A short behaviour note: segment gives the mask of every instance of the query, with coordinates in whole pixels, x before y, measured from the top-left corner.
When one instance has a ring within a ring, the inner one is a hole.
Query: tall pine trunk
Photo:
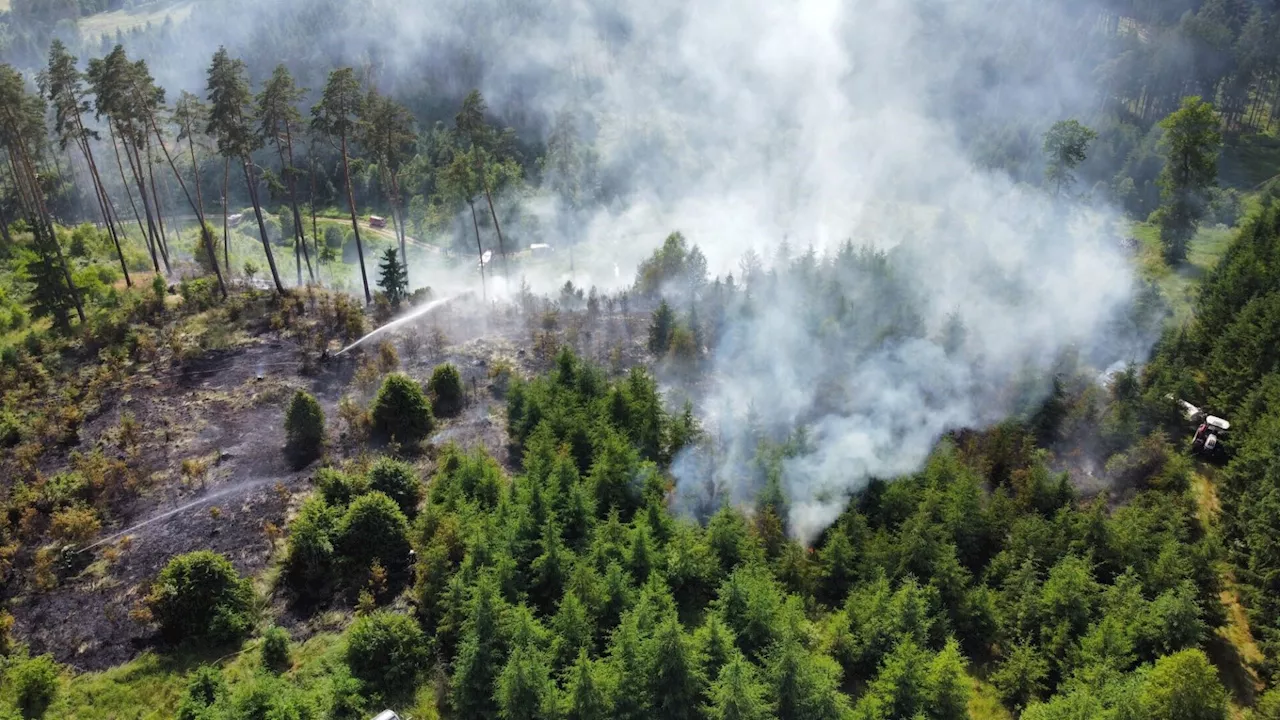
[[[320,277],[322,250],[320,243],[321,241],[318,231],[316,208],[316,185],[314,151],[314,145],[308,153],[310,172],[310,187],[309,202],[312,228],[313,230],[313,241],[315,245],[316,253],[316,263],[317,277]]]
[[[352,184],[350,178],[346,136],[344,133],[341,137],[341,146],[344,177],[347,193],[351,221],[356,242],[359,262],[366,301],[366,303],[372,303],[372,297],[369,286],[363,253],[362,242],[360,237]]]
[[[489,187],[486,178],[483,183],[486,198],[495,227],[499,244],[499,251],[503,259],[503,264],[504,274],[509,281],[509,266],[503,237],[499,221],[496,212]]]
[[[291,140],[288,145],[288,160],[286,160],[285,147],[277,138],[276,143],[282,174],[286,179],[286,188],[288,193],[291,212],[293,216],[294,236],[294,251],[296,264],[297,282],[298,286],[302,286],[303,282],[302,271],[302,258],[306,256],[306,263],[310,280],[314,282],[315,278],[305,240],[301,217],[296,198],[296,182],[292,170],[292,155]],[[285,133],[288,137],[288,128]]]
[[[228,293],[225,282],[216,257],[216,252],[211,235],[206,226],[202,200],[193,200],[172,156],[163,142],[163,138],[153,116],[149,115],[151,126],[164,155],[188,202],[197,217],[199,236],[203,242],[211,264],[216,276],[221,294],[224,300],[228,297]],[[191,148],[193,164],[193,173],[195,177],[198,198],[200,193],[198,167],[195,163],[194,144]]]
[[[153,159],[149,137],[146,142],[146,172],[151,191],[157,226],[159,231],[162,253],[168,266],[169,252],[166,229],[163,219],[163,204],[157,189],[157,185],[155,177]]]
[[[480,266],[480,273],[482,284],[482,298],[487,302],[487,291],[485,279],[485,271],[484,267],[483,250],[478,225],[478,220],[473,201],[468,199],[468,204],[470,208],[477,244],[478,258]]]
[[[114,124],[109,121],[108,125],[111,136],[111,143],[115,156],[119,173],[121,178],[123,190],[129,202],[143,239],[147,246],[152,260],[155,273],[160,274],[160,265],[155,246],[152,242],[151,237],[148,233],[129,188],[128,181],[120,154],[120,149],[114,131]]]
[[[407,271],[408,267],[407,252],[407,230],[405,226],[404,215],[400,207],[400,191],[395,173],[388,171],[390,177],[391,205],[393,220],[396,226],[401,252],[401,259]]]
[[[133,286],[116,227],[111,215],[110,200],[97,168],[89,141],[89,137],[83,125],[81,117],[77,111],[75,115],[78,144],[85,158],[103,217],[104,223],[116,249],[128,288]]]
[[[160,257],[163,262],[166,275],[171,272],[167,250],[161,243],[161,239],[155,221],[151,200],[148,194],[140,156],[137,153],[137,148],[125,140],[125,150],[135,182],[143,203],[143,208],[147,223],[148,232],[152,242],[159,251]]]
[[[246,157],[242,160],[245,177],[251,201],[260,233],[261,239],[275,286],[279,294],[283,295],[285,291],[280,279],[278,271],[270,245],[252,172],[250,159]]]
[[[229,186],[229,157],[224,162],[224,178],[222,198],[223,209],[224,263],[228,270],[229,276],[231,272],[229,257],[229,200],[228,196]]]
[[[38,232],[43,231],[54,249],[70,294],[76,309],[79,320],[83,324],[86,318],[80,296],[70,271],[69,265],[58,241],[57,236],[38,181],[38,175],[29,155],[24,147],[17,144],[16,148],[23,171],[27,178],[31,200],[37,215],[34,229]]]

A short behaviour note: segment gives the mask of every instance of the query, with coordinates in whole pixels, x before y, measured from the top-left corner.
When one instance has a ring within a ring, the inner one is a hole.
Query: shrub
[[[220,669],[216,666],[202,665],[192,674],[187,686],[186,693],[177,710],[177,720],[201,720],[207,717],[207,710],[226,695],[226,685]]]
[[[323,412],[316,398],[303,390],[297,390],[291,400],[285,416],[286,452],[295,467],[302,468],[320,455],[324,441],[325,421]]]
[[[352,624],[347,638],[346,661],[353,676],[376,690],[387,692],[403,692],[412,688],[419,669],[427,661],[426,638],[416,622],[407,616],[384,611],[376,611],[359,618]]]
[[[374,561],[378,561],[390,572],[400,571],[406,567],[410,548],[407,519],[395,502],[381,492],[371,492],[355,499],[338,523],[336,545],[350,573],[362,572],[370,568]]]
[[[0,448],[7,448],[15,446],[21,441],[22,436],[21,429],[21,425],[16,415],[8,411],[0,413]]]
[[[409,464],[390,458],[383,457],[374,464],[369,473],[369,486],[371,490],[383,493],[392,499],[406,516],[413,516],[422,495],[422,486],[417,472]]]
[[[249,630],[253,592],[250,582],[239,575],[226,557],[207,550],[201,550],[174,557],[159,574],[146,599],[146,603],[163,636],[171,642],[193,641],[224,642],[239,638]]]
[[[40,717],[57,694],[59,679],[59,667],[52,657],[48,654],[15,662],[7,671],[7,682],[11,687],[18,709],[27,717]]]
[[[461,375],[456,367],[451,364],[445,364],[436,367],[428,383],[427,388],[430,393],[434,410],[445,416],[451,416],[457,414],[462,408],[464,400],[464,393]]]
[[[322,497],[312,497],[303,503],[298,515],[291,524],[286,561],[286,576],[290,584],[299,595],[306,597],[319,595],[324,587],[332,569],[334,556],[334,537],[336,522],[335,513]]]
[[[15,619],[11,614],[4,610],[0,609],[0,658],[8,657],[13,648],[13,640],[11,634]],[[4,569],[1,565],[0,569]]]
[[[335,468],[325,467],[316,472],[314,482],[326,502],[336,508],[344,508],[357,497],[369,491],[369,482],[364,476],[347,474]]]
[[[431,407],[420,386],[404,374],[394,373],[385,379],[374,400],[371,411],[373,429],[381,438],[404,443],[412,443],[423,439],[432,431],[434,424]]]
[[[57,539],[76,544],[83,544],[99,532],[101,525],[97,512],[91,508],[83,507],[70,507],[59,510],[53,514],[50,529],[53,536]]]
[[[263,666],[275,672],[282,672],[291,665],[289,644],[290,640],[288,632],[282,628],[273,625],[264,632],[261,650],[261,658]]]

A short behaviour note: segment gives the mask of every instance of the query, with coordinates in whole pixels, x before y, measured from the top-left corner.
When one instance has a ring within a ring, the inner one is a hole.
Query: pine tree
[[[675,318],[674,313],[664,298],[660,303],[658,307],[653,314],[648,337],[648,346],[651,353],[660,358],[665,355],[670,346],[672,337],[675,330]]]
[[[216,137],[219,151],[228,161],[233,158],[241,163],[264,250],[277,292],[284,295],[284,290],[269,242],[258,194],[257,183],[253,173],[252,153],[262,147],[263,139],[252,128],[253,101],[243,60],[231,59],[225,47],[220,47],[213,57],[207,76],[207,87],[210,110],[207,133]]]
[[[704,682],[699,669],[699,663],[690,641],[676,619],[672,617],[659,625],[646,650],[647,675],[651,696],[653,700],[652,717],[664,720],[694,720],[699,717],[699,710],[704,691]]]
[[[312,110],[312,129],[335,144],[341,153],[343,172],[351,223],[356,244],[366,303],[371,303],[373,298],[368,281],[349,166],[350,160],[349,142],[355,133],[363,101],[359,83],[352,68],[347,67],[335,70],[330,73],[320,102]]]
[[[55,38],[50,45],[48,66],[40,75],[40,86],[54,108],[54,131],[61,149],[65,150],[68,142],[74,141],[86,162],[104,224],[115,246],[127,287],[133,286],[112,213],[111,202],[97,168],[90,141],[98,138],[98,134],[86,128],[83,122],[83,115],[91,108],[83,82],[83,76],[76,66],[77,59],[71,55],[61,40]]]
[[[624,619],[615,632],[610,645],[608,664],[614,690],[611,717],[617,720],[646,720],[652,717],[650,710],[653,701],[646,675],[647,670],[643,661],[640,632],[634,618]]]
[[[455,117],[455,126],[458,137],[463,144],[485,197],[498,240],[499,254],[503,257],[504,271],[508,271],[504,238],[493,200],[493,193],[499,185],[519,175],[519,168],[503,158],[504,146],[508,140],[508,133],[500,133],[486,123],[485,116],[488,111],[487,105],[478,90],[474,90],[464,98],[461,108]]]
[[[711,702],[707,710],[707,715],[710,720],[767,720],[774,717],[772,705],[766,700],[766,689],[759,681],[754,667],[739,654],[723,668],[711,689]]]
[[[550,677],[550,670],[542,653],[529,644],[522,644],[512,652],[497,680],[496,693],[499,717],[503,720],[549,720],[555,717],[555,707],[557,703],[556,688]]]
[[[563,698],[561,716],[563,720],[611,720],[612,717],[600,674],[599,666],[588,658],[587,651],[584,649],[579,651],[576,661],[569,671],[567,684]]]
[[[451,704],[457,716],[482,720],[491,720],[497,717],[498,707],[494,699],[494,686],[506,651],[499,635],[502,607],[494,577],[487,574],[482,576],[473,589],[468,615],[463,628],[463,634],[453,667],[454,671],[451,681]]]
[[[126,181],[123,166],[118,153],[122,148],[143,207],[141,216],[134,205],[134,213],[152,256],[153,266],[158,273],[162,260],[167,274],[170,270],[168,252],[160,230],[154,187],[149,192],[146,177],[150,162],[147,117],[162,100],[163,94],[155,85],[144,61],[130,62],[122,45],[117,45],[104,58],[89,60],[86,76],[95,94],[95,110],[98,118],[106,116],[122,181]],[[147,151],[147,163],[143,161],[142,152]]]
[[[38,311],[48,310],[60,327],[66,327],[70,307],[74,307],[82,324],[85,320],[85,313],[65,256],[60,247],[39,180],[34,153],[47,142],[44,120],[44,104],[41,97],[28,93],[21,75],[9,65],[0,63],[0,145],[6,149],[19,203],[26,215],[36,241],[34,246],[39,261],[33,266],[28,264],[29,274],[34,268]]]
[[[402,263],[408,265],[406,246],[405,222],[399,179],[403,165],[413,150],[417,137],[413,130],[413,116],[404,105],[371,89],[362,108],[358,130],[361,145],[366,148],[373,160],[377,163],[399,241]]]
[[[293,133],[302,121],[296,104],[305,96],[305,89],[298,88],[285,65],[277,66],[257,97],[256,102],[260,133],[276,147],[280,165],[280,173],[284,182],[292,214],[296,269],[298,286],[302,284],[302,263],[305,258],[310,280],[315,282],[315,276],[302,228],[302,220],[297,197],[296,180],[298,171],[293,166]]]
[[[388,248],[384,253],[379,266],[380,277],[378,285],[393,307],[398,308],[407,296],[408,277],[405,267],[401,262],[394,248]]]
[[[779,720],[840,720],[847,711],[847,701],[839,691],[839,668],[830,658],[812,653],[804,649],[796,638],[789,638],[778,645],[771,653],[768,664],[768,674]]]

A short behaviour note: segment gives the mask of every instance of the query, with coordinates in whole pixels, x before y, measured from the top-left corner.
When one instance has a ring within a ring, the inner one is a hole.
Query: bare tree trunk
[[[261,239],[275,286],[279,294],[283,295],[285,291],[280,278],[268,238],[252,172],[250,159],[247,157],[242,160],[246,180],[251,201],[259,229]]]
[[[187,200],[197,217],[199,235],[203,242],[211,264],[216,276],[221,294],[224,300],[229,296],[224,279],[216,258],[216,250],[206,225],[202,202],[193,200],[171,154],[167,149],[153,116],[149,116],[153,131],[167,161]],[[193,170],[197,187],[197,198],[199,195],[199,175],[198,168],[195,164],[194,144],[191,148],[193,164]]]
[[[296,170],[294,166],[294,159],[291,128],[286,123],[286,147],[289,166],[289,188],[290,198],[295,220],[295,227],[297,231],[297,236],[303,250],[303,257],[308,269],[308,275],[313,283],[316,279],[309,250],[306,243],[298,201]]]
[[[483,252],[478,225],[478,221],[475,210],[473,201],[468,198],[468,202],[473,220],[473,225],[475,232],[482,285],[482,297],[487,304],[487,291],[485,279]]]
[[[130,168],[143,203],[143,208],[147,223],[147,229],[152,242],[157,247],[167,275],[171,271],[166,248],[160,242],[160,236],[155,221],[150,199],[148,195],[140,157],[136,154],[138,149],[125,140],[125,153],[130,162]]]
[[[102,215],[105,225],[117,251],[127,287],[133,286],[117,231],[111,216],[110,201],[98,172],[89,141],[78,111],[75,116],[78,144],[84,156]]]
[[[18,159],[22,166],[30,187],[29,191],[37,214],[34,230],[45,232],[56,253],[68,290],[72,297],[81,325],[86,318],[80,296],[73,279],[65,256],[62,251],[40,187],[35,167],[25,149],[21,145],[17,145]]]
[[[509,281],[509,266],[500,224],[495,210],[491,194],[486,179],[483,184],[487,201],[495,227],[498,238],[500,255],[502,255],[503,261],[504,274]]]
[[[193,138],[189,129],[187,130],[191,160],[193,165],[193,174],[195,185],[198,214],[203,224],[205,215],[204,209],[199,167],[196,156]]]
[[[404,215],[400,206],[401,197],[397,179],[395,173],[387,172],[390,177],[391,199],[391,206],[393,218],[398,234],[402,260],[407,272],[408,267],[407,252],[407,229],[405,225]]]
[[[315,173],[314,146],[309,152],[310,180],[310,193],[309,200],[311,220],[313,231],[313,240],[316,250],[316,259],[317,277],[319,277],[321,268],[322,249],[320,244],[321,240],[318,231],[316,211],[316,194]]]
[[[366,301],[366,303],[372,303],[372,298],[367,277],[362,245],[359,231],[353,190],[350,178],[347,148],[347,139],[344,133],[341,138],[341,146],[344,177],[347,192],[350,216],[357,247],[358,256]]]
[[[150,142],[148,137],[145,144],[145,149],[148,155],[145,162],[146,176],[150,186],[155,219],[159,233],[161,253],[166,265],[166,270],[169,271],[169,250],[167,242],[167,234],[163,219],[162,201],[157,189],[154,171],[153,158]],[[141,158],[139,153],[139,163],[141,164]]]
[[[309,253],[306,246],[299,208],[297,204],[295,182],[292,171],[292,158],[291,143],[289,152],[290,160],[286,162],[285,149],[281,142],[277,138],[276,145],[281,166],[281,171],[287,181],[286,187],[289,194],[289,200],[294,222],[294,251],[296,264],[297,282],[298,287],[303,285],[302,269],[302,259],[305,254],[309,278],[314,282],[315,278],[312,268]]]
[[[114,152],[122,182],[122,188],[129,202],[143,238],[152,258],[154,271],[159,274],[160,266],[155,247],[143,223],[136,204],[129,189],[128,182],[120,155],[120,150],[114,132],[114,123],[109,122],[108,125],[111,136],[111,144]]]
[[[10,222],[7,216],[4,212],[3,206],[0,204],[0,239],[8,246],[12,245],[12,239],[9,228]]]
[[[222,201],[223,207],[224,255],[224,261],[225,265],[228,269],[228,274],[231,275],[231,268],[229,258],[229,227],[228,214],[229,200],[228,196],[229,184],[229,157],[225,159],[224,170],[224,179]]]

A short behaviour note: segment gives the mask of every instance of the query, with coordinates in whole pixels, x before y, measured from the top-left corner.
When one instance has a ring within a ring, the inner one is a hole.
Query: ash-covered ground
[[[603,301],[576,309],[532,297],[503,305],[466,295],[341,355],[335,342],[323,356],[283,330],[249,334],[232,349],[207,353],[171,369],[139,371],[110,396],[80,430],[78,444],[42,461],[42,473],[56,473],[72,452],[86,453],[97,447],[126,459],[116,437],[123,414],[135,419],[139,435],[126,456],[140,487],[114,504],[98,537],[59,555],[52,586],[39,587],[21,565],[4,590],[16,620],[15,635],[37,653],[52,653],[58,660],[86,671],[126,662],[157,640],[135,616],[151,580],[172,556],[201,548],[226,554],[243,574],[256,577],[278,620],[302,635],[333,619],[333,612],[294,613],[287,598],[273,593],[270,569],[282,556],[284,531],[291,513],[311,489],[310,478],[325,463],[338,465],[382,451],[350,435],[339,410],[344,397],[366,408],[394,354],[394,368],[425,383],[435,366],[452,362],[461,372],[467,394],[466,408],[454,418],[443,418],[421,452],[409,456],[429,481],[435,449],[447,443],[485,448],[510,471],[519,465],[508,449],[503,392],[509,372],[527,376],[549,368],[559,347],[567,346],[617,375],[646,360],[644,336],[649,316]],[[284,455],[283,415],[288,400],[298,387],[313,393],[325,409],[329,441],[325,459],[299,471],[291,468]]]

